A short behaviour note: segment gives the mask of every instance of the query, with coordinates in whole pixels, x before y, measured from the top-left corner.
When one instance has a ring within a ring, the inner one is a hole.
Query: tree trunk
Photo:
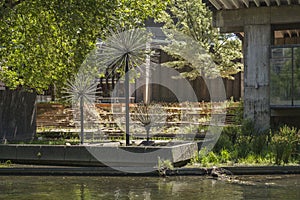
[[[34,136],[36,132],[36,111],[35,107],[36,93],[32,93],[19,90],[4,90],[0,92],[0,140],[17,141],[22,141],[31,140]]]
[[[56,87],[53,83],[50,85],[51,97],[51,101],[55,101],[56,93]]]

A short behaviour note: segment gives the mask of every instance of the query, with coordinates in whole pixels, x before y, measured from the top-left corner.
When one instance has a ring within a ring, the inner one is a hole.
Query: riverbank
[[[173,176],[199,176],[212,175],[212,170],[215,168],[207,168],[191,167],[177,168],[170,170],[169,169],[164,171],[165,174],[161,174],[161,171],[155,170],[151,172],[135,173],[125,167],[123,171],[107,167],[84,167],[62,166],[31,165],[24,165],[12,164],[10,165],[3,165],[0,169],[0,176],[16,175],[21,176],[48,176],[113,176],[158,176],[162,175]],[[221,172],[227,175],[255,175],[290,174],[300,174],[300,165],[295,166],[245,166],[223,167],[217,168],[219,172]],[[139,169],[138,171],[144,171]]]

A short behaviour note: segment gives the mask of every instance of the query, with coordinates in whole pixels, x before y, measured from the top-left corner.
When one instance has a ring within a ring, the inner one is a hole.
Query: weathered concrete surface
[[[221,32],[243,32],[246,25],[253,25],[276,24],[291,24],[300,22],[300,5],[293,5],[291,6],[283,6],[277,7],[279,6],[269,7],[258,7],[260,8],[253,7],[245,9],[224,10],[216,11],[214,14],[214,26],[221,28]]]
[[[244,58],[244,117],[255,122],[257,128],[262,129],[268,129],[270,125],[270,90],[269,86],[270,82],[270,46],[272,45],[273,33],[272,27],[293,24],[293,28],[297,27],[300,28],[300,5],[281,6],[261,7],[254,7],[239,9],[214,11],[214,26],[220,28],[222,32],[244,32],[243,48]]]
[[[248,166],[234,167],[224,167],[224,169],[228,170],[234,174],[232,175],[254,175],[281,174],[300,174],[300,165],[296,166],[252,166],[246,167]]]
[[[20,90],[4,90],[0,92],[0,140],[18,141],[31,140],[36,132],[36,112],[35,107],[36,93],[32,93]]]
[[[163,161],[168,160],[175,166],[181,166],[187,163],[194,155],[198,148],[196,143],[191,142],[183,143],[178,143],[170,144],[167,146],[139,146],[119,147],[96,145],[79,146],[49,145],[0,145],[0,160],[10,160],[15,163],[32,164],[60,165],[79,166],[108,166],[121,171],[129,169],[133,172],[143,172],[156,170],[158,166],[158,161],[159,159]]]
[[[268,129],[270,125],[270,97],[269,93],[270,71],[270,63],[269,56],[270,52],[269,48],[271,43],[271,25],[247,25],[243,28],[245,29],[244,46],[244,113],[244,117],[253,120],[258,128],[263,129]]]

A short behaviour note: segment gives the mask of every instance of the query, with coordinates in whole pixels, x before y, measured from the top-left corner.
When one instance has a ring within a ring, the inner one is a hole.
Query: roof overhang
[[[300,25],[300,0],[203,0],[206,4],[213,12],[213,26],[220,28],[220,31],[224,33],[239,33],[244,31],[244,27],[248,25],[257,25],[270,24],[276,30],[287,30],[289,29],[296,30],[298,36],[299,35]]]
[[[293,5],[300,5],[300,0],[203,0],[203,2],[207,3],[209,7],[213,10],[227,10],[238,9],[256,7],[265,7]]]

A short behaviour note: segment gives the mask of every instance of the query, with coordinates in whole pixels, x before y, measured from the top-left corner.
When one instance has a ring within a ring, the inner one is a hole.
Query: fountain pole
[[[84,113],[84,109],[83,111],[84,105],[83,105],[84,103],[83,96],[80,96],[80,121],[81,129],[81,133],[80,137],[81,136],[80,140],[81,146],[84,142],[84,115],[83,117]]]
[[[125,106],[126,118],[126,146],[128,146],[130,145],[130,141],[129,124],[129,106],[129,75],[129,59],[128,55],[126,55],[125,66],[125,100],[126,108]]]
[[[146,57],[146,68],[145,72],[146,70],[145,85],[145,98],[144,100],[145,104],[148,104],[150,99],[149,98],[149,87],[150,71],[150,55],[147,54]],[[150,50],[150,44],[148,41],[146,44],[146,48],[149,52]]]
[[[150,132],[151,116],[149,116],[149,109],[148,105],[150,101],[149,88],[150,71],[150,55],[146,54],[146,78],[145,85],[146,89],[145,93],[145,104],[147,112],[147,119],[150,120],[150,123],[145,127],[147,136],[147,144],[149,144]],[[146,44],[146,50],[149,51],[150,51],[150,44],[148,41]]]

